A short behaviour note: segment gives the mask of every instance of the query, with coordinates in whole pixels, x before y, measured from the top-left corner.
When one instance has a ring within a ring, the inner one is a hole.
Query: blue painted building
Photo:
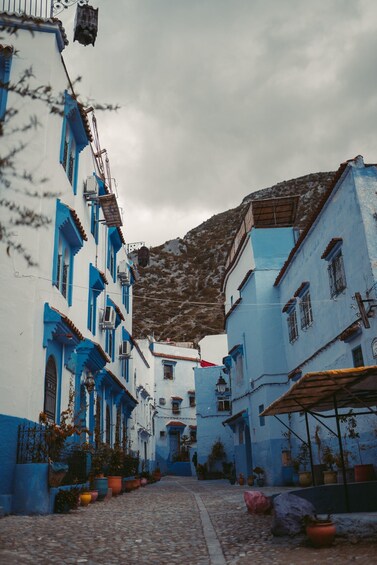
[[[276,418],[260,416],[264,409],[289,389],[292,383],[307,372],[375,365],[377,328],[374,316],[376,293],[376,202],[377,167],[364,165],[362,157],[357,158],[341,166],[335,179],[305,231],[299,235],[294,228],[296,202],[294,198],[282,198],[253,202],[237,235],[228,259],[224,283],[226,302],[226,327],[229,349],[225,362],[230,367],[233,415],[227,422],[233,430],[237,471],[247,473],[255,466],[264,467],[267,484],[282,484],[284,451],[289,448],[295,456],[299,447],[293,434],[284,435],[286,424],[301,437],[305,437],[305,420],[299,413],[281,417],[281,423]],[[364,451],[357,449],[357,442],[348,442],[347,448],[352,452],[354,461],[375,463],[375,415],[358,416],[358,431]],[[319,426],[323,444],[336,449],[336,442],[325,426]],[[362,322],[355,297],[358,292],[368,312],[367,328]],[[311,422],[308,435],[314,439],[317,422]],[[325,422],[333,429],[334,422]],[[321,463],[321,453],[315,463]]]
[[[22,141],[26,145],[13,156],[15,170],[33,174],[25,177],[14,175],[6,168],[2,169],[1,189],[15,206],[13,211],[3,204],[0,208],[1,226],[9,228],[17,217],[17,209],[29,208],[46,220],[39,229],[21,222],[13,232],[13,244],[0,254],[2,295],[6,298],[1,305],[0,352],[2,363],[0,386],[0,505],[8,512],[45,512],[52,508],[46,500],[47,487],[44,483],[23,507],[15,478],[23,467],[17,449],[19,424],[37,423],[42,411],[50,422],[60,423],[61,413],[68,408],[71,389],[74,396],[74,411],[81,426],[89,429],[88,442],[103,441],[111,445],[127,438],[130,416],[137,403],[130,356],[134,345],[132,337],[132,286],[136,272],[126,253],[120,212],[114,192],[106,151],[101,148],[93,109],[86,109],[78,102],[65,68],[62,53],[68,42],[63,28],[58,20],[0,14],[0,22],[18,31],[14,35],[5,33],[0,48],[0,78],[16,84],[26,68],[34,68],[29,87],[52,84],[52,96],[61,101],[60,111],[51,112],[48,104],[38,99],[27,103],[13,91],[0,90],[0,119],[4,128],[2,151],[10,151]],[[32,113],[37,117],[38,125],[31,129],[22,129],[29,121]]]

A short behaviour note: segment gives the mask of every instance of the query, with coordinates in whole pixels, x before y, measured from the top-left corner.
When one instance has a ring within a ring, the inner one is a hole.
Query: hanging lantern
[[[149,265],[149,250],[146,246],[142,246],[138,251],[138,265],[141,267],[145,267]]]
[[[74,40],[85,46],[90,44],[94,45],[97,36],[98,26],[98,10],[87,4],[81,6],[77,6],[74,28]]]

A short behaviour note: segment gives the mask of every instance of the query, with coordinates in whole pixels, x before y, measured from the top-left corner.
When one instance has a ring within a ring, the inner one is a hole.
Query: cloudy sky
[[[367,162],[377,162],[377,2],[373,0],[90,0],[92,5],[99,8],[99,32],[95,47],[72,43],[74,7],[59,15],[65,25],[70,44],[63,53],[71,77],[83,75],[79,93],[96,101],[118,103],[121,107],[117,113],[97,113],[101,143],[108,151],[124,215],[124,233],[128,242],[145,241],[147,245],[157,245],[186,232],[214,214],[238,205],[244,196],[253,191],[312,172],[335,170],[342,161],[361,153]]]

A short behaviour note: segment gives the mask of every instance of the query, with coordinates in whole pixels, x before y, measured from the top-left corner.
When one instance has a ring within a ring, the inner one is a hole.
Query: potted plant
[[[238,482],[240,486],[243,486],[245,483],[245,479],[243,473],[239,473]]]
[[[153,475],[156,481],[160,481],[161,479],[161,471],[159,466],[157,465],[154,470]]]
[[[264,474],[264,469],[260,467],[256,466],[253,470],[254,473],[257,477],[256,481],[258,485],[258,486],[263,487],[265,483]]]
[[[122,473],[124,466],[124,454],[122,450],[118,444],[112,449],[110,449],[109,463],[108,474],[108,488],[112,488],[112,495],[117,495],[121,493],[122,489]]]
[[[247,479],[247,483],[250,487],[254,486],[254,475],[252,474],[250,474]]]
[[[108,478],[103,475],[106,473],[109,467],[109,463],[111,448],[105,443],[99,443],[95,448],[93,447],[92,455],[91,460],[91,472],[94,489],[98,491],[98,500],[101,501],[105,498],[108,492]]]
[[[67,513],[73,509],[77,509],[79,501],[80,489],[76,488],[72,488],[70,489],[60,489],[57,493],[55,497],[54,506],[54,511],[57,513]]]
[[[299,472],[299,485],[303,487],[311,486],[312,482],[312,477],[311,472],[307,471],[307,466],[309,462],[309,449],[308,444],[303,442],[300,446],[299,451],[298,457],[300,468],[302,465],[303,470]]]
[[[335,463],[337,470],[337,483],[344,483],[343,469],[345,473],[347,483],[354,482],[354,469],[350,465],[349,461],[352,456],[351,452],[344,448],[343,453],[343,462],[339,452],[334,455]]]
[[[314,547],[328,547],[332,545],[336,532],[336,527],[329,514],[326,519],[320,519],[316,515],[312,516],[304,516],[304,522],[305,526],[307,535],[309,539]]]
[[[337,483],[337,472],[333,468],[336,460],[331,447],[327,445],[324,449],[322,458],[324,463],[327,467],[327,470],[323,471],[324,480],[324,484],[332,484]]]

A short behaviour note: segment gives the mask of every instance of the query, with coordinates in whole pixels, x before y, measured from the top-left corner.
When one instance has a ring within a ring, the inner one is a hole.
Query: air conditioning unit
[[[127,358],[130,356],[132,348],[131,343],[128,341],[122,341],[119,350],[119,357],[122,358]]]
[[[92,176],[87,177],[87,179],[85,183],[84,192],[84,197],[88,200],[92,200],[97,198],[98,196],[98,183],[96,177],[92,175]]]
[[[122,285],[125,285],[130,283],[130,274],[128,266],[126,261],[122,260],[119,264],[118,269],[118,277]]]
[[[101,325],[102,329],[114,329],[115,327],[116,317],[116,313],[113,307],[109,306],[106,306],[105,311],[104,309]]]

